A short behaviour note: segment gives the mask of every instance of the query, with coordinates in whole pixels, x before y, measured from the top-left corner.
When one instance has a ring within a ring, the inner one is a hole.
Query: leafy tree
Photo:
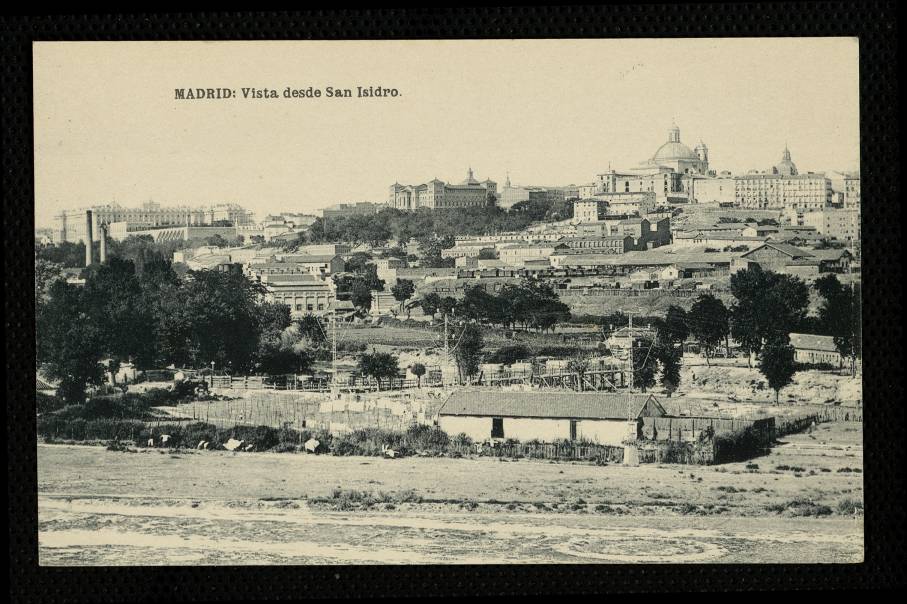
[[[314,361],[314,354],[309,347],[310,341],[303,336],[299,322],[291,322],[289,309],[286,305],[265,303],[262,307],[258,354],[258,370],[269,375],[309,372]]]
[[[265,292],[261,285],[250,281],[243,275],[234,272],[206,271],[189,271],[185,284],[170,292],[172,297],[161,307],[166,316],[160,317],[165,340],[173,346],[169,351],[173,361],[187,363],[195,367],[204,366],[213,361],[219,366],[238,372],[251,369],[258,346],[260,324],[259,305]]]
[[[458,302],[456,311],[457,315],[477,322],[498,323],[503,323],[504,317],[504,312],[499,300],[496,296],[488,293],[483,287],[476,285],[466,289],[463,298]]]
[[[478,373],[484,346],[484,340],[482,334],[482,330],[476,325],[472,323],[467,323],[464,327],[459,339],[453,347],[454,355],[457,364],[460,382],[471,381],[472,377]]]
[[[859,284],[855,284],[853,288],[845,287],[834,274],[830,274],[817,280],[814,285],[818,293],[823,299],[819,309],[818,326],[822,333],[832,336],[837,350],[843,358],[849,358],[851,362],[851,374],[855,372],[856,358],[860,351],[861,327],[861,313],[860,290]]]
[[[478,258],[481,259],[498,259],[498,252],[493,248],[484,248],[479,251]]]
[[[692,334],[699,342],[705,351],[708,365],[711,353],[729,334],[728,311],[723,302],[710,294],[702,294],[693,304],[688,314],[688,320]]]
[[[152,313],[144,298],[144,292],[132,261],[113,256],[103,265],[94,265],[87,270],[83,298],[85,311],[102,336],[102,352],[113,356],[118,362],[132,359],[138,367],[143,369],[151,366],[156,358],[155,341],[147,336],[154,332],[155,322]]]
[[[49,285],[49,297],[36,318],[38,343],[37,348],[37,361],[51,379],[60,381],[57,394],[67,403],[75,404],[84,402],[86,387],[101,384],[103,380],[103,367],[100,363],[104,342],[104,335],[86,311],[84,289],[69,284],[62,280],[57,280]]]
[[[769,385],[775,392],[775,404],[778,404],[780,389],[791,383],[796,370],[793,347],[789,343],[789,338],[785,336],[776,336],[766,342],[761,350],[759,368],[768,381]]]
[[[370,308],[373,298],[371,291],[367,283],[361,280],[357,280],[352,285],[350,292],[350,301],[358,308],[366,312]]]
[[[50,286],[55,282],[63,279],[62,266],[57,263],[38,258],[35,264],[35,310],[36,316],[40,315],[50,295]]]
[[[61,242],[59,243],[45,245],[39,244],[35,245],[36,260],[42,260],[56,264],[66,268],[75,268],[84,266],[85,258],[85,247],[83,242],[74,243],[70,242]]]
[[[360,358],[358,364],[358,370],[364,376],[373,377],[377,381],[379,390],[383,379],[391,379],[397,376],[399,371],[397,357],[389,353],[377,352],[363,354]]]
[[[762,270],[757,266],[732,274],[729,287],[736,300],[731,309],[730,322],[731,334],[738,343],[752,356],[759,353],[764,342],[781,334],[786,335],[798,329],[804,322],[809,303],[809,288],[805,283],[795,277]]]
[[[658,366],[657,357],[657,352],[654,350],[655,344],[650,338],[639,338],[633,340],[632,352],[633,374],[633,386],[640,389],[645,392],[650,388],[655,385]]]
[[[682,357],[682,348],[670,346],[661,345],[657,347],[657,359],[661,369],[661,383],[668,397],[679,387],[681,380],[680,373],[680,369]]]
[[[434,292],[430,292],[422,297],[419,303],[424,313],[432,317],[439,311],[442,301],[440,296]]]
[[[345,261],[345,271],[353,273],[364,273],[368,265],[372,260],[372,255],[365,252],[356,252]]]
[[[410,367],[410,371],[417,377],[417,387],[421,388],[421,381],[422,377],[426,372],[426,366],[420,363],[415,363]]]
[[[296,321],[297,328],[299,333],[302,338],[306,339],[314,345],[319,345],[326,341],[326,331],[321,319],[311,314],[307,314]]]
[[[525,345],[517,344],[516,345],[504,346],[497,350],[488,358],[488,362],[493,363],[498,363],[506,365],[511,365],[524,359],[531,357],[531,351]]]
[[[689,335],[689,328],[687,320],[687,314],[684,309],[675,305],[670,305],[667,310],[665,317],[658,330],[659,338],[672,345],[683,344]]]
[[[458,305],[458,301],[454,297],[448,296],[440,297],[440,301],[438,307],[438,311],[443,315],[453,315]]]
[[[211,236],[207,237],[203,240],[205,245],[214,246],[220,248],[228,247],[229,243],[221,234],[216,234]]]
[[[402,303],[411,298],[415,291],[415,284],[410,280],[404,279],[400,279],[391,289],[393,295],[396,300],[402,304]]]

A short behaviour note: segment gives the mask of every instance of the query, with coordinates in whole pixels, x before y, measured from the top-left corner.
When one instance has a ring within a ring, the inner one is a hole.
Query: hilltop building
[[[389,196],[389,206],[401,210],[415,210],[420,208],[441,209],[484,207],[497,201],[497,184],[489,179],[480,182],[475,179],[473,171],[470,167],[466,179],[459,184],[449,184],[435,178],[425,184],[411,185],[405,185],[398,183],[391,185]]]

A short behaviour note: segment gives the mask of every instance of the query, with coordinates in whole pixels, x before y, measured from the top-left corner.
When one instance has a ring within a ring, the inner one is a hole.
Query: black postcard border
[[[904,334],[902,324],[901,212],[896,73],[898,21],[894,2],[847,2],[648,4],[583,7],[383,9],[327,9],[298,12],[43,15],[2,17],[0,28],[2,47],[2,142],[7,380],[7,436],[11,602],[230,601],[355,597],[590,594],[608,592],[656,592],[845,590],[891,588],[904,585],[905,499],[901,434],[906,421],[901,383]],[[33,253],[32,41],[45,40],[184,40],[485,38],[670,37],[726,37],[805,36],[857,36],[860,41],[860,103],[864,257],[863,267],[865,444],[865,563],[853,565],[650,565],[322,567],[248,567],[42,568],[37,566],[37,493],[34,400],[29,386],[34,369]]]

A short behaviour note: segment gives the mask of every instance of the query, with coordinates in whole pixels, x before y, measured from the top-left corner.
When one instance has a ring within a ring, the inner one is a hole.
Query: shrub
[[[816,503],[809,498],[799,497],[785,502],[766,506],[767,510],[785,514],[791,516],[823,516],[832,514],[832,509],[826,505]]]
[[[851,515],[859,512],[862,513],[863,509],[863,501],[858,500],[847,497],[837,502],[836,508],[837,514]]]
[[[36,409],[37,413],[44,414],[57,411],[65,406],[65,402],[58,397],[38,392],[36,395]]]
[[[486,362],[491,363],[498,363],[506,365],[510,365],[521,360],[530,358],[532,356],[531,351],[524,345],[518,344],[516,345],[504,346],[488,356]]]

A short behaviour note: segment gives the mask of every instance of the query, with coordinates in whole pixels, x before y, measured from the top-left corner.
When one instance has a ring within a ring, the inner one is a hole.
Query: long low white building
[[[458,390],[449,396],[438,412],[439,428],[451,436],[464,434],[475,441],[486,441],[490,439],[511,439],[523,442],[534,440],[549,442],[568,440],[586,440],[600,444],[620,446],[627,440],[635,440],[641,428],[641,417],[663,417],[667,413],[652,394],[622,394],[597,392],[545,391],[498,391]]]

